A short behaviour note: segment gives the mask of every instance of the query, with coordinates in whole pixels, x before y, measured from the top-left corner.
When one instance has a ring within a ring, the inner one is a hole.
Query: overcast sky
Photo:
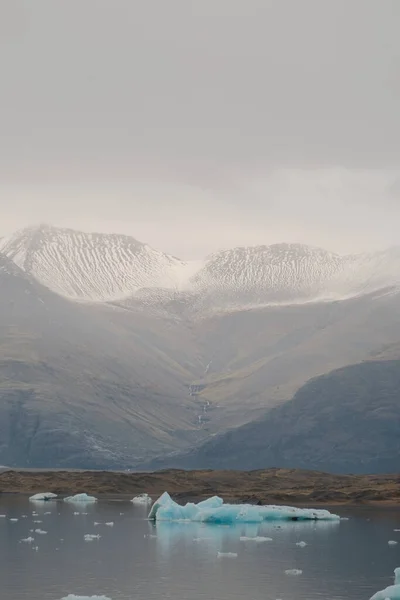
[[[0,0],[0,235],[38,221],[90,230],[124,232],[183,258],[195,258],[222,247],[283,241],[307,242],[343,252],[376,248],[400,242],[400,0]]]

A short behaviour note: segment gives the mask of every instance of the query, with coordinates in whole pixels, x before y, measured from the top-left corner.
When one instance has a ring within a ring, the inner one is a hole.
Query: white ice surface
[[[68,596],[62,598],[61,600],[111,600],[110,598],[103,595],[101,596],[96,595],[90,596],[78,596],[73,594],[69,594]]]
[[[29,498],[30,501],[46,501],[51,500],[57,498],[57,494],[55,494],[51,492],[45,492],[43,493],[39,493],[34,495]]]
[[[134,497],[131,501],[133,503],[139,505],[144,505],[151,504],[152,502],[152,500],[150,496],[146,493],[145,493]]]
[[[97,498],[93,496],[90,496],[85,493],[80,493],[82,494],[78,494],[64,498],[64,501],[70,503],[93,503],[97,502]]]

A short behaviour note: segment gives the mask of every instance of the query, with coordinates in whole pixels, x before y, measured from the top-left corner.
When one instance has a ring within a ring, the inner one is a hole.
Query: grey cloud
[[[222,245],[275,240],[279,236],[305,239],[344,248],[373,246],[396,241],[392,221],[400,215],[393,200],[397,188],[394,174],[400,162],[400,3],[396,0],[198,0],[57,0],[15,0],[0,4],[0,98],[0,203],[4,230],[39,219],[88,228],[117,229],[148,238],[179,254],[205,252]],[[191,230],[189,238],[177,244],[177,233]]]

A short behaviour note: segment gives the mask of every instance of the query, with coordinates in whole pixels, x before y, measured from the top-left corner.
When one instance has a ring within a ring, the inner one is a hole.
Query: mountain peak
[[[32,275],[43,284],[61,295],[78,300],[102,301],[111,300],[132,294],[138,289],[155,285],[159,287],[170,287],[174,278],[173,270],[181,263],[177,259],[153,249],[130,236],[115,234],[87,233],[70,229],[54,227],[46,224],[23,229],[11,236],[0,240],[0,250],[26,272]]]

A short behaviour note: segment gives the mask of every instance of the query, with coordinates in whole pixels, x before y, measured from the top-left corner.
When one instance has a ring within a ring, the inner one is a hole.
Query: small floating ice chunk
[[[44,521],[40,520],[34,520],[33,523],[38,524],[40,524]]]
[[[153,503],[151,497],[146,493],[142,493],[144,494],[141,494],[132,498],[131,502],[134,504],[139,505],[145,505]]]
[[[34,502],[37,501],[48,501],[57,498],[57,494],[55,494],[51,492],[45,492],[43,493],[39,493],[34,495],[29,498],[29,500]]]
[[[99,539],[102,537],[98,534],[85,534],[84,537],[85,541],[90,542],[96,539],[100,540]]]
[[[93,496],[90,496],[85,493],[80,493],[82,494],[78,494],[64,498],[64,501],[70,503],[86,503],[88,504],[97,502],[97,498]]]
[[[307,546],[307,543],[303,541],[299,541],[301,542],[297,542],[296,545],[297,546],[303,548]]]
[[[285,574],[289,576],[298,576],[302,574],[303,572],[302,570],[298,569],[287,569],[289,570],[285,570]]]
[[[394,540],[389,540],[388,543],[388,545],[393,546],[398,544],[398,542]]]
[[[28,543],[29,544],[33,542],[34,540],[34,538],[30,536],[29,537],[21,539],[20,542],[24,543]]]
[[[6,515],[5,514],[1,514],[0,517],[1,518],[6,518]]]
[[[19,519],[17,518],[10,518],[9,520],[12,522],[18,522]]]
[[[110,600],[112,599],[107,596],[75,596],[75,594],[70,594],[67,596],[63,596],[65,597],[60,599],[62,600]]]
[[[249,542],[261,543],[266,542],[273,541],[273,538],[260,536],[250,537],[245,536],[241,536],[240,539],[240,541]]]
[[[168,493],[164,492],[160,498],[154,503],[148,515],[148,519],[163,521],[188,521],[229,525],[235,523],[260,523],[264,521],[281,520],[293,521],[318,520],[341,521],[339,516],[322,509],[310,509],[270,505],[263,506],[243,504],[225,504],[221,498],[215,496],[199,503],[188,503],[183,506],[172,500]]]
[[[237,558],[238,556],[238,554],[237,553],[229,552],[218,552],[217,555],[218,558]]]
[[[39,528],[40,529],[35,529],[35,533],[39,534],[40,535],[46,535],[47,533],[47,531],[45,531]]]
[[[114,522],[106,522],[105,525],[111,527],[115,526],[114,525]]]
[[[394,585],[390,586],[385,589],[378,592],[372,596],[370,600],[400,600],[400,568],[396,568],[394,572],[395,574],[395,578]]]

